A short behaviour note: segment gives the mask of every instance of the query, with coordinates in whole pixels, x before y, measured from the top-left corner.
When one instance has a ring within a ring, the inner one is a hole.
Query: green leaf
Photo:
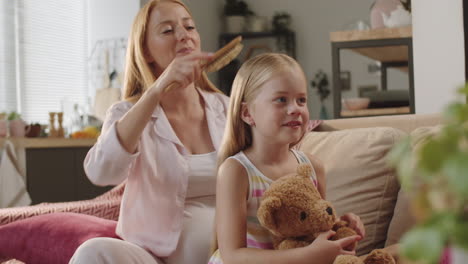
[[[450,123],[454,123],[458,124],[463,123],[463,122],[468,120],[468,108],[466,103],[456,102],[452,103],[447,106],[443,113],[444,120],[446,120]]]
[[[401,162],[403,156],[407,153],[411,152],[411,139],[410,137],[406,137],[396,144],[394,146],[388,154],[387,156],[387,160],[389,161],[391,165],[396,166],[400,162]]]
[[[459,94],[463,94],[468,96],[468,83],[466,83],[465,86],[462,87],[457,90],[457,91]]]
[[[387,160],[389,161],[390,165],[396,167],[398,177],[399,177],[402,187],[406,190],[410,190],[412,187],[413,169],[412,165],[413,161],[411,149],[411,138],[407,137],[395,145],[387,155]]]
[[[453,243],[465,249],[466,250],[468,250],[468,221],[464,220],[460,218],[458,222],[456,224],[455,229],[453,233],[453,239],[454,239]]]
[[[442,165],[442,161],[448,154],[447,147],[435,140],[429,140],[421,147],[420,152],[420,158],[419,165],[424,169],[430,172],[435,172],[439,171]]]
[[[410,260],[416,261],[417,260],[424,260],[430,263],[437,263],[440,258],[441,252],[443,251],[446,240],[446,237],[438,230],[434,228],[426,227],[418,227],[420,228],[415,228],[406,233],[402,239],[401,250],[402,254]]]
[[[14,111],[13,112],[9,112],[11,113],[9,114],[7,119],[11,121],[12,120],[20,119],[21,117],[21,115]]]
[[[443,173],[447,176],[451,190],[455,191],[457,195],[462,199],[459,200],[468,200],[468,153],[457,153],[456,155],[452,155],[448,158],[444,164],[442,169]]]

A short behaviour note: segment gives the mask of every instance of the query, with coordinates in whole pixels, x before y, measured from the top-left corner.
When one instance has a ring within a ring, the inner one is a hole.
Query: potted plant
[[[290,31],[291,19],[291,15],[287,12],[283,11],[281,12],[275,12],[275,13],[272,20],[273,31],[277,33],[289,32]]]
[[[246,16],[254,14],[251,10],[250,11],[246,2],[242,0],[226,0],[226,3],[224,7],[225,23],[226,28],[226,32],[231,33],[236,33],[244,31],[246,23]]]
[[[27,133],[29,128],[27,126],[26,122],[22,120],[21,116],[18,112],[13,111],[8,114],[9,128],[10,136],[13,137],[24,137],[26,133]]]
[[[320,71],[319,69],[310,83],[312,88],[318,89],[317,90],[317,94],[319,95],[320,103],[321,101],[320,118],[323,120],[328,119],[328,114],[326,110],[326,108],[324,104],[325,99],[329,96],[330,93],[329,84],[328,78],[326,73],[324,73],[320,68]]]
[[[440,130],[424,137],[410,137],[398,144],[390,153],[390,161],[396,168],[400,179],[401,185],[410,195],[412,211],[418,220],[416,227],[411,230],[402,238],[401,253],[411,260],[421,260],[427,263],[438,263],[444,249],[448,248],[452,255],[452,263],[468,263],[468,107],[466,103],[455,102],[449,105],[443,113],[443,125]],[[464,97],[468,96],[468,84],[459,91]]]

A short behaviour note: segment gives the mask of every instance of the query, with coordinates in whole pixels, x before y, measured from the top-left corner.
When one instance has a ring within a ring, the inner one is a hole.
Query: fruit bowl
[[[346,98],[342,99],[342,103],[344,108],[348,110],[359,110],[368,108],[370,101],[370,99],[366,97],[360,97],[358,98]]]

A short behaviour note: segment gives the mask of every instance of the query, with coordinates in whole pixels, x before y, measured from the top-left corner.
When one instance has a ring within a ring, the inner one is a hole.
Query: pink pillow
[[[8,224],[0,226],[0,256],[14,258],[30,264],[37,263],[47,263],[51,264],[56,263],[68,263],[78,246],[87,240],[96,237],[106,237],[119,238],[115,233],[116,221],[104,219],[89,215],[73,213],[53,213],[33,217]]]
[[[309,132],[312,131],[319,126],[322,122],[322,120],[309,120],[308,123],[307,131]]]

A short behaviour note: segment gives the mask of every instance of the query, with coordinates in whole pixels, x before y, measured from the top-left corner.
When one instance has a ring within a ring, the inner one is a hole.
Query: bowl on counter
[[[369,105],[370,101],[370,99],[366,97],[356,97],[354,98],[343,98],[342,101],[343,108],[347,110],[352,110],[350,111],[356,110],[367,109]]]

